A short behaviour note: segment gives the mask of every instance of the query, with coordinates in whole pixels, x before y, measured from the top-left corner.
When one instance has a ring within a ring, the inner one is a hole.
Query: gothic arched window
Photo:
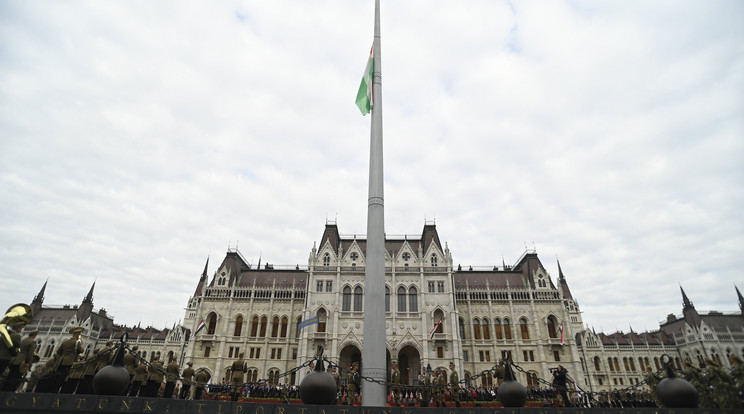
[[[418,312],[417,297],[417,291],[416,287],[411,287],[409,290],[409,312]]]
[[[359,312],[363,311],[362,310],[363,291],[361,287],[357,286],[354,290],[354,311]]]
[[[402,286],[398,288],[397,293],[397,301],[398,307],[397,311],[400,312],[406,312],[406,289]]]

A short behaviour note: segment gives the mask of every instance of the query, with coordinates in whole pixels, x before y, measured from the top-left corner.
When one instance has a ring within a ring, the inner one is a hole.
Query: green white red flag
[[[374,62],[373,54],[374,50],[374,45],[373,43],[363,77],[356,97],[356,104],[364,116],[370,112],[373,106],[373,84]]]

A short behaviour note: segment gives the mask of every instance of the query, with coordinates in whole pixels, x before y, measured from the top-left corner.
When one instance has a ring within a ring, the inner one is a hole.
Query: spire
[[[43,303],[45,292],[46,286],[47,288],[48,279],[46,280],[38,294],[34,297],[33,302],[39,302],[40,304]],[[738,293],[738,288],[737,291]]]
[[[744,298],[736,285],[735,284],[735,288],[737,293],[739,306],[742,314],[744,317]]]
[[[559,280],[562,284],[565,283],[565,278],[561,268],[560,262],[558,258],[556,258],[559,272]]]
[[[680,288],[683,299],[683,310],[694,309],[694,306],[687,296],[680,284]]]
[[[556,257],[559,273],[559,281],[562,291],[564,298],[569,299],[573,299],[573,298],[564,275],[559,261]]]
[[[83,303],[86,304],[92,304],[93,300],[93,293],[95,286],[95,280],[94,282],[85,298],[83,299]]]
[[[207,279],[208,275],[207,274],[209,259],[209,255],[208,258],[207,258],[203,272],[201,276],[201,279]]]

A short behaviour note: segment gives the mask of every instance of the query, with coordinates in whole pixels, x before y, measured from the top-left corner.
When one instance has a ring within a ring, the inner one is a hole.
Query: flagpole
[[[362,368],[362,405],[386,407],[386,341],[384,288],[385,284],[384,195],[382,120],[381,55],[380,26],[380,0],[375,0],[374,42],[373,51],[373,104],[371,113],[370,155],[366,257],[365,278],[363,355],[361,364]]]

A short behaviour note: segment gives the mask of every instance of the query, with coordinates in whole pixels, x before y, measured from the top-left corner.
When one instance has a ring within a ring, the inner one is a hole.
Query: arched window
[[[390,290],[388,286],[385,286],[385,310],[386,312],[390,312]]]
[[[240,336],[242,332],[243,317],[239,315],[240,316],[237,316],[235,321],[234,336]]]
[[[660,364],[658,357],[654,357],[654,363],[657,370],[661,369]]]
[[[499,340],[504,338],[503,337],[503,333],[502,328],[501,321],[499,318],[495,318],[497,319],[494,319],[494,327],[495,339]]]
[[[601,371],[601,363],[599,357],[595,356],[594,359],[594,366],[596,371]]]
[[[257,316],[254,316],[251,321],[251,327],[250,336],[252,337],[256,337],[257,335],[258,330],[259,320]]]
[[[272,320],[272,322],[271,337],[275,338],[278,336],[278,332],[280,321],[277,315]]]
[[[260,328],[260,337],[266,337],[266,334],[268,322],[268,318],[265,316],[264,315],[261,319]]]
[[[631,371],[635,372],[636,370],[634,360],[631,358],[630,357],[629,362],[631,370]]]
[[[329,266],[330,262],[330,254],[326,252],[323,258],[323,266]]]
[[[627,357],[624,357],[623,360],[624,367],[626,372],[629,372],[630,370],[628,361]]]
[[[613,363],[612,361],[612,357],[608,357],[608,361],[609,371],[612,372],[614,371]]]
[[[620,368],[618,359],[616,356],[613,361],[614,361],[615,371],[620,372]]]
[[[481,338],[480,322],[479,319],[475,318],[472,323],[473,323],[473,327],[474,339],[476,340],[480,340]]]
[[[300,334],[300,325],[302,320],[301,317],[297,317],[296,320],[295,338],[299,338]]]
[[[484,318],[482,321],[481,327],[482,335],[484,340],[489,340],[491,339],[490,330],[490,323],[488,319]]]
[[[352,292],[350,287],[346,285],[343,289],[342,307],[342,311],[351,311],[351,306]]]
[[[287,337],[288,323],[288,319],[287,317],[283,317],[281,321],[281,330],[280,335],[282,338],[286,338]]]
[[[47,358],[51,357],[55,347],[54,340],[52,340],[48,345],[44,355],[45,358]]]
[[[436,255],[437,254],[432,254],[431,257],[430,261],[431,263],[431,267],[437,267],[438,265],[438,259]]]
[[[558,338],[557,321],[555,317],[556,316],[550,315],[547,319],[547,323],[548,333],[550,338]]]
[[[316,316],[317,316],[319,321],[317,329],[317,332],[326,332],[326,328],[327,314],[325,310],[326,309],[320,308],[317,312]]]
[[[406,312],[406,289],[402,286],[398,288],[397,293],[397,307],[398,307],[397,311],[400,312]]]
[[[459,323],[459,331],[460,339],[466,339],[465,332],[464,324],[464,320],[461,318],[460,317],[458,321]]]
[[[434,324],[439,323],[439,324],[435,331],[436,334],[440,334],[444,333],[444,323],[445,325],[444,317],[444,313],[440,310],[439,309],[434,312]]]
[[[409,289],[409,312],[418,312],[417,297],[417,290],[414,286]]]
[[[504,338],[507,339],[512,339],[512,334],[511,329],[510,322],[508,318],[504,318],[503,322],[504,334]]]
[[[354,289],[354,311],[357,312],[361,312],[363,308],[362,306],[363,292],[362,288],[358,286]]]
[[[215,333],[217,318],[216,314],[213,313],[212,312],[208,318],[207,330],[207,334],[212,335],[216,334]]]
[[[521,336],[522,339],[529,339],[529,335],[528,322],[526,318],[522,316],[519,321]]]

